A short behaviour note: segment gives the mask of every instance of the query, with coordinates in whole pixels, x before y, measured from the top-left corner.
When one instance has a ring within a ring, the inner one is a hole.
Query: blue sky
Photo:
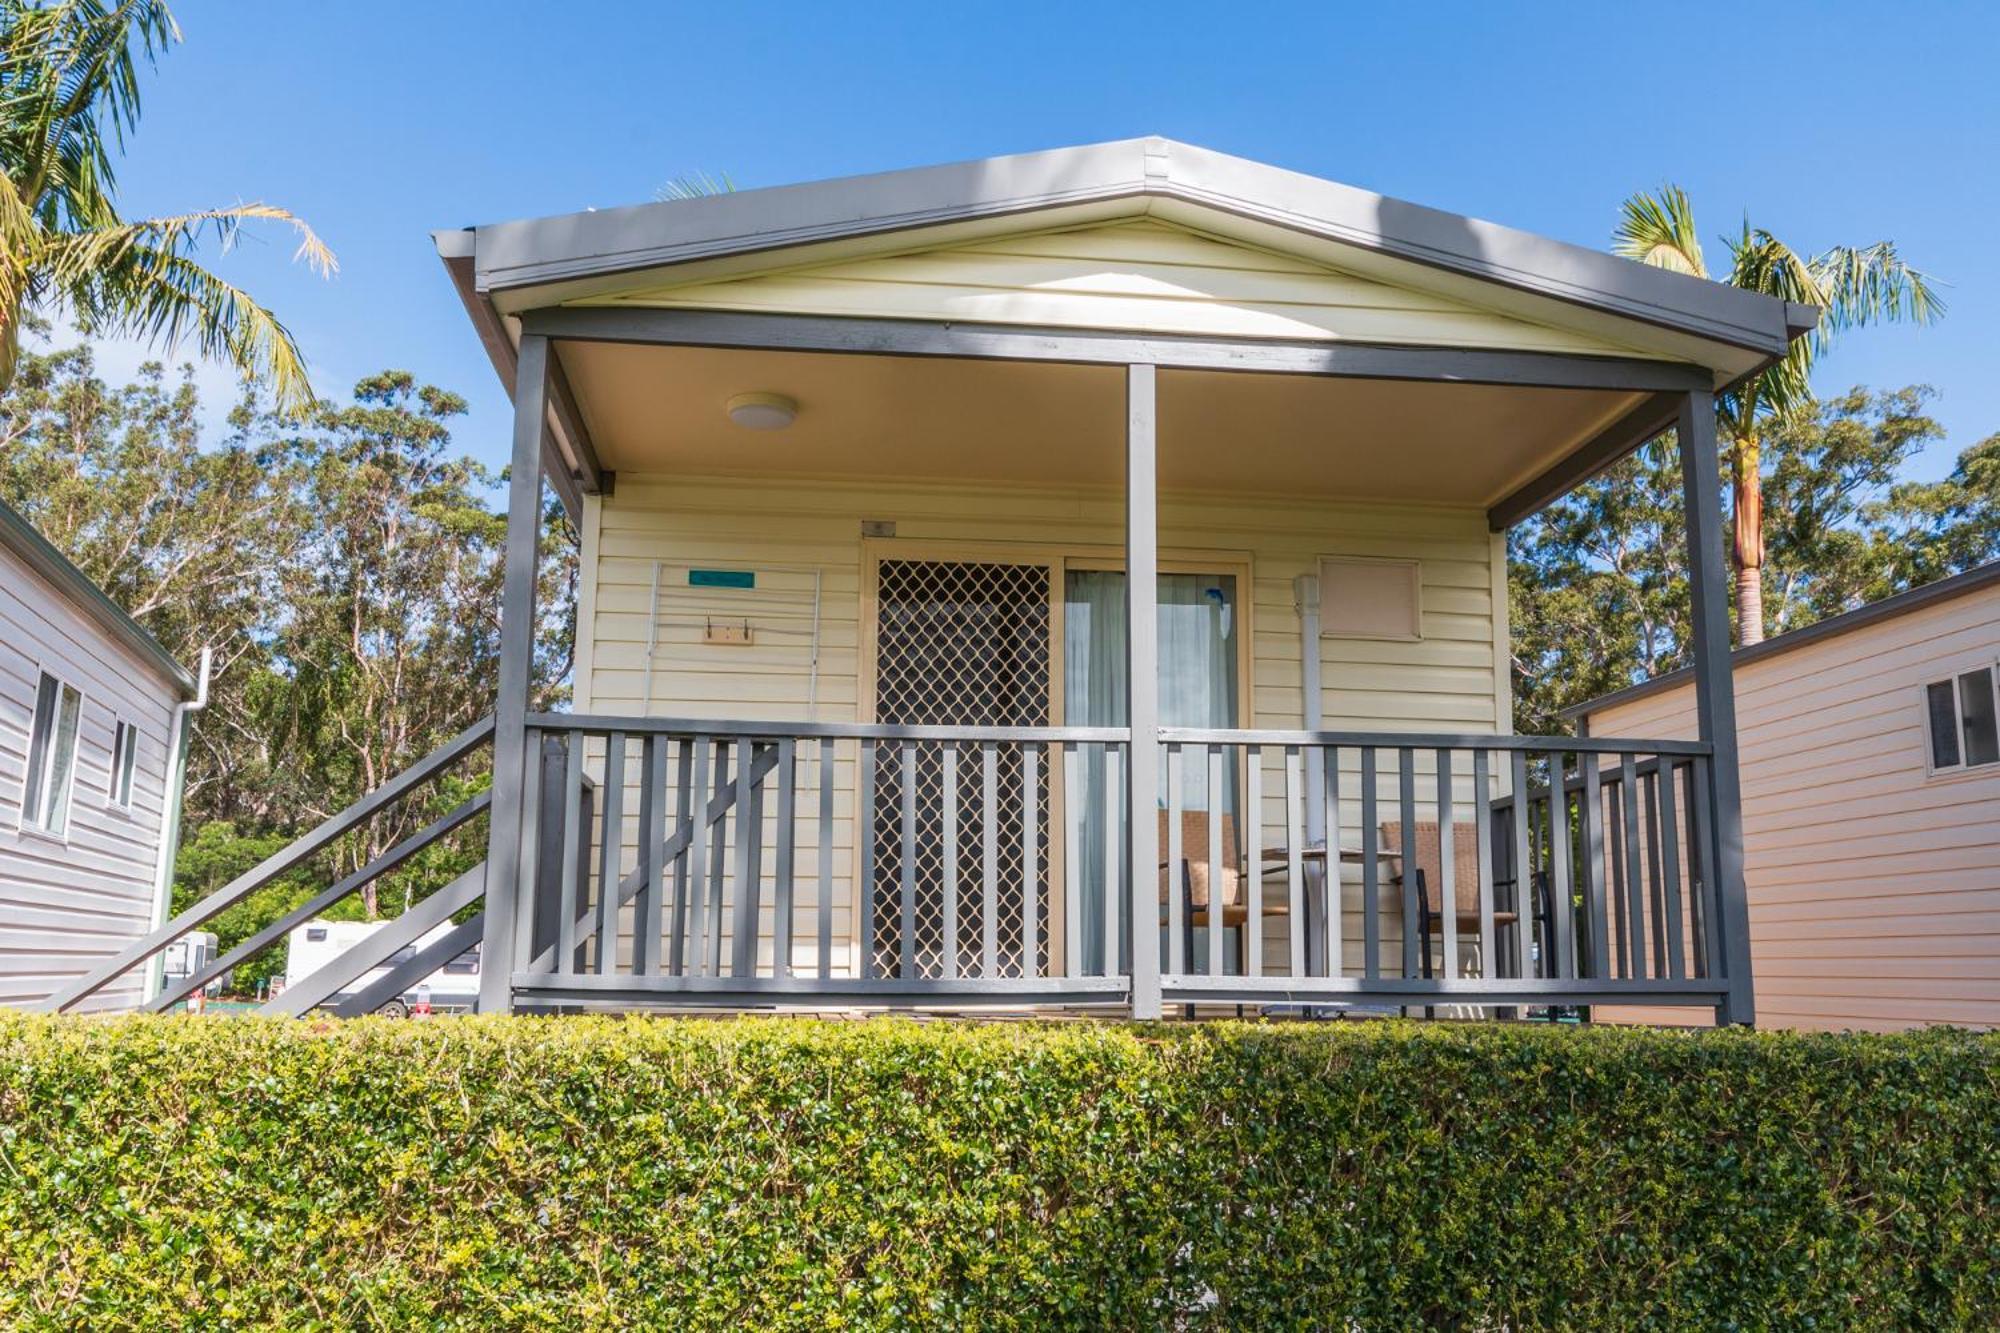
[[[1603,246],[1622,198],[1668,180],[1690,190],[1711,248],[1746,215],[1805,249],[1894,238],[1907,259],[1946,281],[1951,312],[1939,327],[1855,333],[1823,368],[1821,389],[1932,383],[1950,439],[1918,462],[1918,475],[1942,474],[1957,451],[2000,428],[1994,330],[2000,323],[2000,248],[1989,235],[2000,210],[2000,6],[1699,3],[1673,9],[1599,4],[1252,5],[922,4],[413,3],[267,4],[178,0],[186,41],[147,83],[144,121],[119,179],[131,215],[261,198],[304,214],[339,253],[341,274],[327,283],[286,262],[291,247],[273,230],[215,262],[270,303],[301,339],[321,390],[341,393],[362,375],[393,365],[468,396],[460,444],[491,463],[506,453],[507,403],[438,264],[427,233],[443,227],[648,200],[665,181],[695,171],[727,174],[746,187],[1158,133],[1593,246]],[[120,374],[137,356],[111,351],[104,369]],[[204,371],[203,382],[227,393],[228,375]]]

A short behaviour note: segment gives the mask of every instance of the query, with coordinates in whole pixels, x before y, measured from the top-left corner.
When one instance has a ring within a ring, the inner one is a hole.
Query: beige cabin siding
[[[654,562],[724,568],[817,570],[823,583],[817,718],[832,722],[862,717],[863,569],[869,549],[891,554],[900,543],[922,556],[940,555],[938,543],[975,543],[989,559],[996,544],[1034,558],[1075,547],[1115,551],[1122,543],[1122,496],[1112,492],[908,483],[621,475],[615,496],[588,501],[577,685],[579,712],[796,721],[806,715],[808,653],[798,640],[761,641],[745,648],[703,645],[698,625],[662,624],[649,701],[646,670]],[[1292,580],[1315,569],[1320,555],[1395,556],[1421,561],[1423,638],[1417,642],[1326,639],[1321,642],[1324,725],[1336,729],[1485,732],[1506,729],[1503,579],[1493,563],[1505,557],[1478,511],[1163,495],[1159,539],[1165,560],[1200,551],[1249,564],[1250,715],[1244,725],[1296,728],[1303,718],[1299,634]],[[855,826],[852,746],[843,746],[836,784],[836,939],[851,938],[848,898]],[[1282,829],[1281,755],[1267,757],[1264,810],[1269,839]],[[1359,970],[1361,927],[1358,884],[1345,894],[1347,965]],[[800,931],[815,903],[815,848],[800,844]],[[863,546],[863,520],[893,520],[897,538]],[[1396,918],[1384,912],[1384,959],[1400,957]],[[1274,924],[1265,945],[1274,965],[1285,953],[1284,927]],[[1358,801],[1344,803],[1350,846],[1357,838]],[[816,809],[816,792],[801,790],[801,809]],[[1266,898],[1282,897],[1283,881],[1271,881]],[[1359,779],[1349,752],[1347,790]],[[1393,773],[1384,775],[1383,795],[1393,796]]]
[[[1735,671],[1757,1022],[1765,1027],[1894,1029],[1935,1022],[2000,1027],[2000,768],[1929,777],[1923,685],[2000,659],[2000,591],[1989,587],[1739,666]],[[1589,718],[1594,734],[1684,738],[1694,734],[1692,686],[1682,686],[1600,711]],[[1645,1020],[1656,1015],[1607,1009],[1606,1017]]]
[[[1447,298],[1349,274],[1305,259],[1244,246],[1150,219],[1070,230],[1030,233],[889,257],[865,258],[719,281],[661,286],[580,302],[668,307],[1089,328],[1253,338],[1331,338],[1364,342],[1630,356],[1651,354],[1586,333],[1537,324]]]
[[[0,549],[0,1005],[24,1005],[44,998],[152,928],[173,710],[178,694],[152,667],[109,636],[11,552]],[[23,793],[36,690],[42,669],[62,678],[83,692],[69,823],[65,838],[53,839],[22,827]],[[115,726],[121,719],[138,728],[131,809],[116,809],[108,796]],[[90,998],[84,1009],[129,1008],[138,1001],[145,974],[142,968]]]

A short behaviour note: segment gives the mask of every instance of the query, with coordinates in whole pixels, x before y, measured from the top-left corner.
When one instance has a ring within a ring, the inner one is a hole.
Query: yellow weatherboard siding
[[[1455,300],[1349,274],[1309,260],[1240,245],[1159,221],[1143,219],[1065,231],[1025,233],[978,243],[682,285],[663,285],[579,303],[609,304],[1107,329],[1229,337],[1350,340],[1362,342],[1628,356],[1652,355],[1590,334],[1536,324]]]
[[[674,569],[817,570],[822,591],[817,718],[826,722],[864,718],[864,570],[905,543],[915,558],[938,558],[955,542],[980,559],[1116,552],[1122,542],[1122,496],[1115,492],[1002,486],[621,474],[615,497],[592,497],[584,525],[590,552],[583,569],[576,690],[580,712],[798,721],[805,718],[810,652],[796,637],[765,636],[745,645],[704,643],[699,625],[669,622],[659,625],[648,705],[647,665],[655,561]],[[1210,558],[1250,570],[1244,616],[1250,628],[1247,726],[1296,727],[1302,723],[1300,644],[1292,581],[1328,554],[1403,557],[1421,561],[1423,638],[1414,642],[1327,639],[1321,643],[1324,724],[1333,730],[1506,731],[1504,608],[1495,601],[1502,553],[1477,510],[1168,494],[1161,496],[1160,545],[1164,561]],[[835,781],[836,962],[845,962],[855,830],[854,747],[843,744]],[[808,961],[817,888],[816,848],[803,838],[798,849],[798,959]],[[1267,844],[1283,830],[1282,753],[1267,754],[1264,817]],[[1351,866],[1345,896],[1346,968],[1358,974],[1362,931],[1358,882]],[[1388,972],[1399,966],[1401,936],[1385,889],[1383,961]],[[1264,943],[1274,965],[1285,955],[1284,925],[1273,922]],[[863,541],[864,520],[894,521],[895,539]],[[1343,801],[1347,844],[1358,845],[1358,801]],[[1344,754],[1343,791],[1357,791],[1357,758]],[[767,892],[760,929],[767,964],[772,930]],[[817,809],[816,787],[804,786],[800,808]],[[1419,790],[1436,791],[1426,755]],[[1387,813],[1395,784],[1392,770],[1381,787]]]

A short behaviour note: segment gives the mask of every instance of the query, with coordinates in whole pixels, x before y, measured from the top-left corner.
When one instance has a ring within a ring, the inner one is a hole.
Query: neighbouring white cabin
[[[142,937],[162,920],[177,822],[185,705],[198,694],[195,678],[8,506],[0,503],[0,1006],[39,1002]],[[148,975],[137,971],[91,996],[86,1008],[129,1009],[141,999]]]

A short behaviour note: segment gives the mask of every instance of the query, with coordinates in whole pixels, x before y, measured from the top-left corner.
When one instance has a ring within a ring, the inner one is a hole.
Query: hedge
[[[1955,1033],[1831,1036],[1439,1024],[1165,1026],[561,1018],[293,1023],[194,1017],[98,1020],[0,1016],[0,1326],[29,1328],[1404,1329],[1433,1328],[1993,1328],[2000,1315],[2000,1039]]]

